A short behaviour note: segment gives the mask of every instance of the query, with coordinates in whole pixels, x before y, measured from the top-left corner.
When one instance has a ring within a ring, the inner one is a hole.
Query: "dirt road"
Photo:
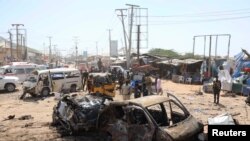
[[[50,97],[43,99],[26,98],[24,101],[18,99],[18,95],[22,92],[21,91],[17,91],[13,93],[9,93],[1,92],[0,95],[0,141],[6,141],[39,140],[39,141],[52,140],[60,141],[67,140],[86,140],[87,137],[61,137],[61,136],[54,127],[50,126],[52,118],[52,110],[57,101],[52,97]],[[205,93],[201,95],[196,95],[201,86],[193,85],[176,84],[170,81],[163,81],[164,93],[168,91],[174,93],[178,97],[191,113],[195,117],[200,120],[205,124],[207,123],[207,118],[215,116],[226,112],[235,115],[234,118],[238,120],[240,124],[250,124],[250,119],[247,115],[250,111],[250,106],[246,107],[244,100],[247,98],[236,95],[234,96],[221,94],[220,105],[215,105],[213,102],[213,95]],[[31,115],[31,119],[21,120],[17,119],[25,115]],[[16,118],[9,120],[4,120],[10,115],[14,115]],[[116,99],[121,99],[121,96],[117,94]],[[91,140],[100,140],[95,138]]]

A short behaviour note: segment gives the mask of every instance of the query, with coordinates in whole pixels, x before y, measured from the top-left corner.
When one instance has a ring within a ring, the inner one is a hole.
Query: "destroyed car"
[[[87,115],[81,115],[83,112],[77,112],[76,113],[77,109],[70,109],[67,105],[62,106],[58,106],[54,111],[56,111],[54,115],[57,113],[65,113],[63,118],[70,120],[67,126],[73,129],[85,129],[81,131],[84,132],[92,126],[93,131],[101,133],[111,139],[117,141],[129,141],[133,140],[142,141],[163,141],[167,140],[169,141],[194,140],[198,140],[198,136],[203,136],[203,124],[199,122],[194,118],[177,98],[170,94],[167,96],[162,96],[154,95],[130,100],[126,101],[118,102],[112,101],[103,106],[99,106],[100,110],[89,111],[90,113],[97,112],[99,113],[92,114],[93,118],[87,118],[86,119]],[[86,114],[88,114],[89,107],[82,107],[82,111],[86,108]],[[58,119],[58,115],[56,118],[53,118],[54,121]],[[88,122],[94,122],[89,126]],[[74,116],[77,114],[82,116]],[[87,102],[92,103],[91,100]],[[93,106],[91,109],[95,109]]]
[[[52,124],[55,125],[61,125],[69,134],[77,133],[80,131],[89,131],[94,130],[96,129],[96,125],[99,113],[103,110],[107,103],[113,100],[112,98],[104,95],[98,94],[89,94],[85,96],[65,95],[58,103],[53,109]]]
[[[47,96],[52,92],[60,92],[63,90],[68,90],[71,92],[76,92],[79,87],[80,89],[81,85],[81,76],[80,71],[76,69],[62,68],[57,68],[59,69],[40,70],[32,72],[32,73],[23,83],[23,92],[20,97],[20,99],[23,99],[26,95],[27,93],[34,97],[37,96]]]

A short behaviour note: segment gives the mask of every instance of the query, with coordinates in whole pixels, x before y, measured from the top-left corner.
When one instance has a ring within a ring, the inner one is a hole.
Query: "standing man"
[[[85,69],[85,71],[82,76],[83,76],[83,92],[86,84],[87,86],[88,75],[89,75],[87,71]]]
[[[219,104],[219,100],[221,88],[221,82],[222,81],[218,80],[218,76],[216,76],[215,79],[215,81],[213,81],[213,87],[214,99],[214,103]]]
[[[99,58],[99,61],[97,63],[99,71],[100,72],[102,72],[103,64],[101,60],[101,58]]]
[[[138,83],[135,83],[134,94],[134,98],[138,98],[141,97],[141,91],[140,91]]]
[[[145,79],[146,87],[148,91],[148,94],[151,95],[152,93],[152,81],[149,74],[148,74],[146,78]]]
[[[156,88],[157,91],[158,96],[159,94],[162,95],[163,93],[161,82],[161,77],[159,76],[157,79],[156,87],[157,89]]]
[[[123,84],[121,89],[121,93],[123,97],[123,100],[129,100],[130,98],[130,85],[128,79],[125,84]]]

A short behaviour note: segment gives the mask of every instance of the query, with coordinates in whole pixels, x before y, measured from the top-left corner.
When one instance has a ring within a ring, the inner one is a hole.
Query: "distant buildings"
[[[17,60],[17,55],[16,44],[14,43],[12,43],[12,60],[11,57],[11,47],[10,42],[6,39],[0,36],[0,65],[3,65],[8,63],[12,61],[27,61],[39,64],[43,63],[43,54],[39,51],[29,47],[26,48],[26,47],[19,45],[18,54],[18,58]]]

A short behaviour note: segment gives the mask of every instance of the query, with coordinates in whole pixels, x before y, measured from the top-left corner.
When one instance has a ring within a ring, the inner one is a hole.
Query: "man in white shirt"
[[[122,97],[123,95],[123,100],[129,100],[130,98],[130,86],[129,81],[126,81],[126,83],[122,85],[121,91]]]

